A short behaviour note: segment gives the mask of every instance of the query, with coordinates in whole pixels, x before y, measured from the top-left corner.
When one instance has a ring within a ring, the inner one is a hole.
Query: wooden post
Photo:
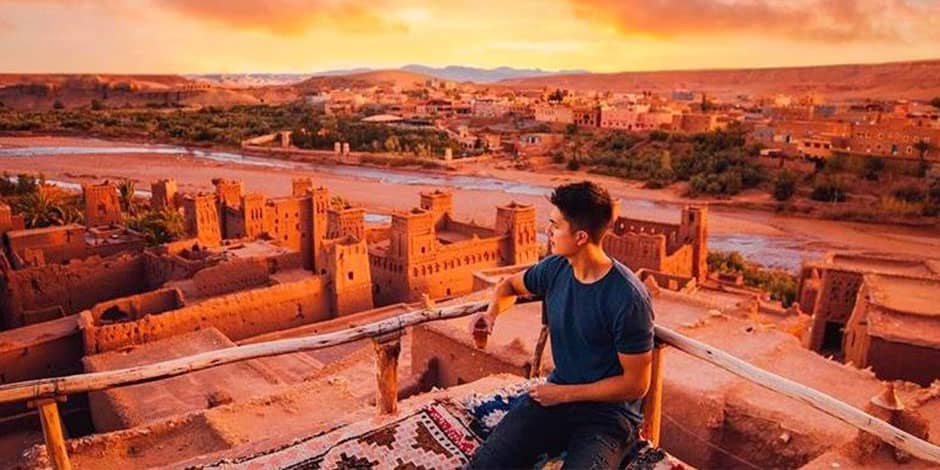
[[[548,326],[543,324],[541,328],[540,332],[534,351],[532,364],[529,373],[529,378],[536,378],[540,376],[541,372],[542,360],[546,343],[548,336]]]
[[[652,351],[652,369],[650,387],[643,404],[644,418],[644,422],[640,433],[655,447],[660,446],[660,436],[662,416],[663,362],[663,351],[665,348],[665,344],[657,342]]]
[[[38,408],[39,415],[47,451],[55,469],[58,470],[70,470],[71,468],[65,444],[65,440],[56,400],[47,398],[34,401],[32,405]]]
[[[377,386],[376,403],[379,414],[397,414],[398,376],[398,361],[401,348],[400,341],[400,335],[396,334],[392,339],[386,338],[374,338],[373,343],[376,353],[376,362],[377,368],[376,372]]]

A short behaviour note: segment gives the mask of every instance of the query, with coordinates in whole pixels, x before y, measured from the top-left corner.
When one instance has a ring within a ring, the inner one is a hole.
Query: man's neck
[[[576,253],[567,258],[572,267],[575,278],[582,283],[591,283],[596,281],[603,277],[613,267],[613,262],[598,244],[589,243]]]

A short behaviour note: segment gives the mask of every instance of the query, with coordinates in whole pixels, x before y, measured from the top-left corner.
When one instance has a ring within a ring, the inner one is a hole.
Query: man
[[[612,220],[612,201],[606,190],[590,181],[559,186],[552,194],[549,233],[553,254],[532,267],[499,283],[489,309],[471,318],[470,328],[486,328],[489,332],[497,322],[498,315],[514,304],[517,296],[532,294],[544,298],[555,368],[546,383],[535,386],[521,403],[508,412],[474,456],[468,467],[473,469],[530,468],[541,454],[557,455],[566,450],[564,469],[597,469],[616,468],[635,442],[637,429],[642,420],[642,399],[649,388],[653,339],[653,314],[649,294],[635,275],[626,267],[604,253],[600,243]]]

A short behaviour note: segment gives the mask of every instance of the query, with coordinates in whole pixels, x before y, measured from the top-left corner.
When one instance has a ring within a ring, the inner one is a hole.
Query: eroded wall
[[[236,293],[207,300],[199,304],[157,315],[151,315],[135,321],[106,325],[97,325],[89,318],[82,327],[90,329],[85,333],[87,353],[100,353],[135,344],[139,344],[202,328],[215,327],[231,340],[236,341],[249,337],[320,321],[331,318],[329,298],[324,289],[323,278],[312,277],[306,280]]]
[[[92,257],[82,260],[73,260],[64,265],[56,264],[7,272],[6,301],[3,321],[6,328],[13,328],[28,325],[36,322],[31,312],[60,306],[65,314],[72,314],[91,307],[101,301],[136,294],[145,290],[148,286],[144,258],[139,254],[106,258]]]

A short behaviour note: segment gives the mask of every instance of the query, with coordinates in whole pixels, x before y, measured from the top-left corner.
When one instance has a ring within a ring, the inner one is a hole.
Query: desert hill
[[[608,90],[618,92],[649,90],[655,92],[668,92],[675,89],[688,89],[720,96],[732,96],[742,94],[801,94],[818,93],[834,100],[851,98],[914,99],[928,99],[940,95],[940,59],[920,61],[872,64],[836,65],[801,67],[664,71],[572,74],[506,80],[498,83],[520,88],[537,87],[562,88],[581,90]]]

